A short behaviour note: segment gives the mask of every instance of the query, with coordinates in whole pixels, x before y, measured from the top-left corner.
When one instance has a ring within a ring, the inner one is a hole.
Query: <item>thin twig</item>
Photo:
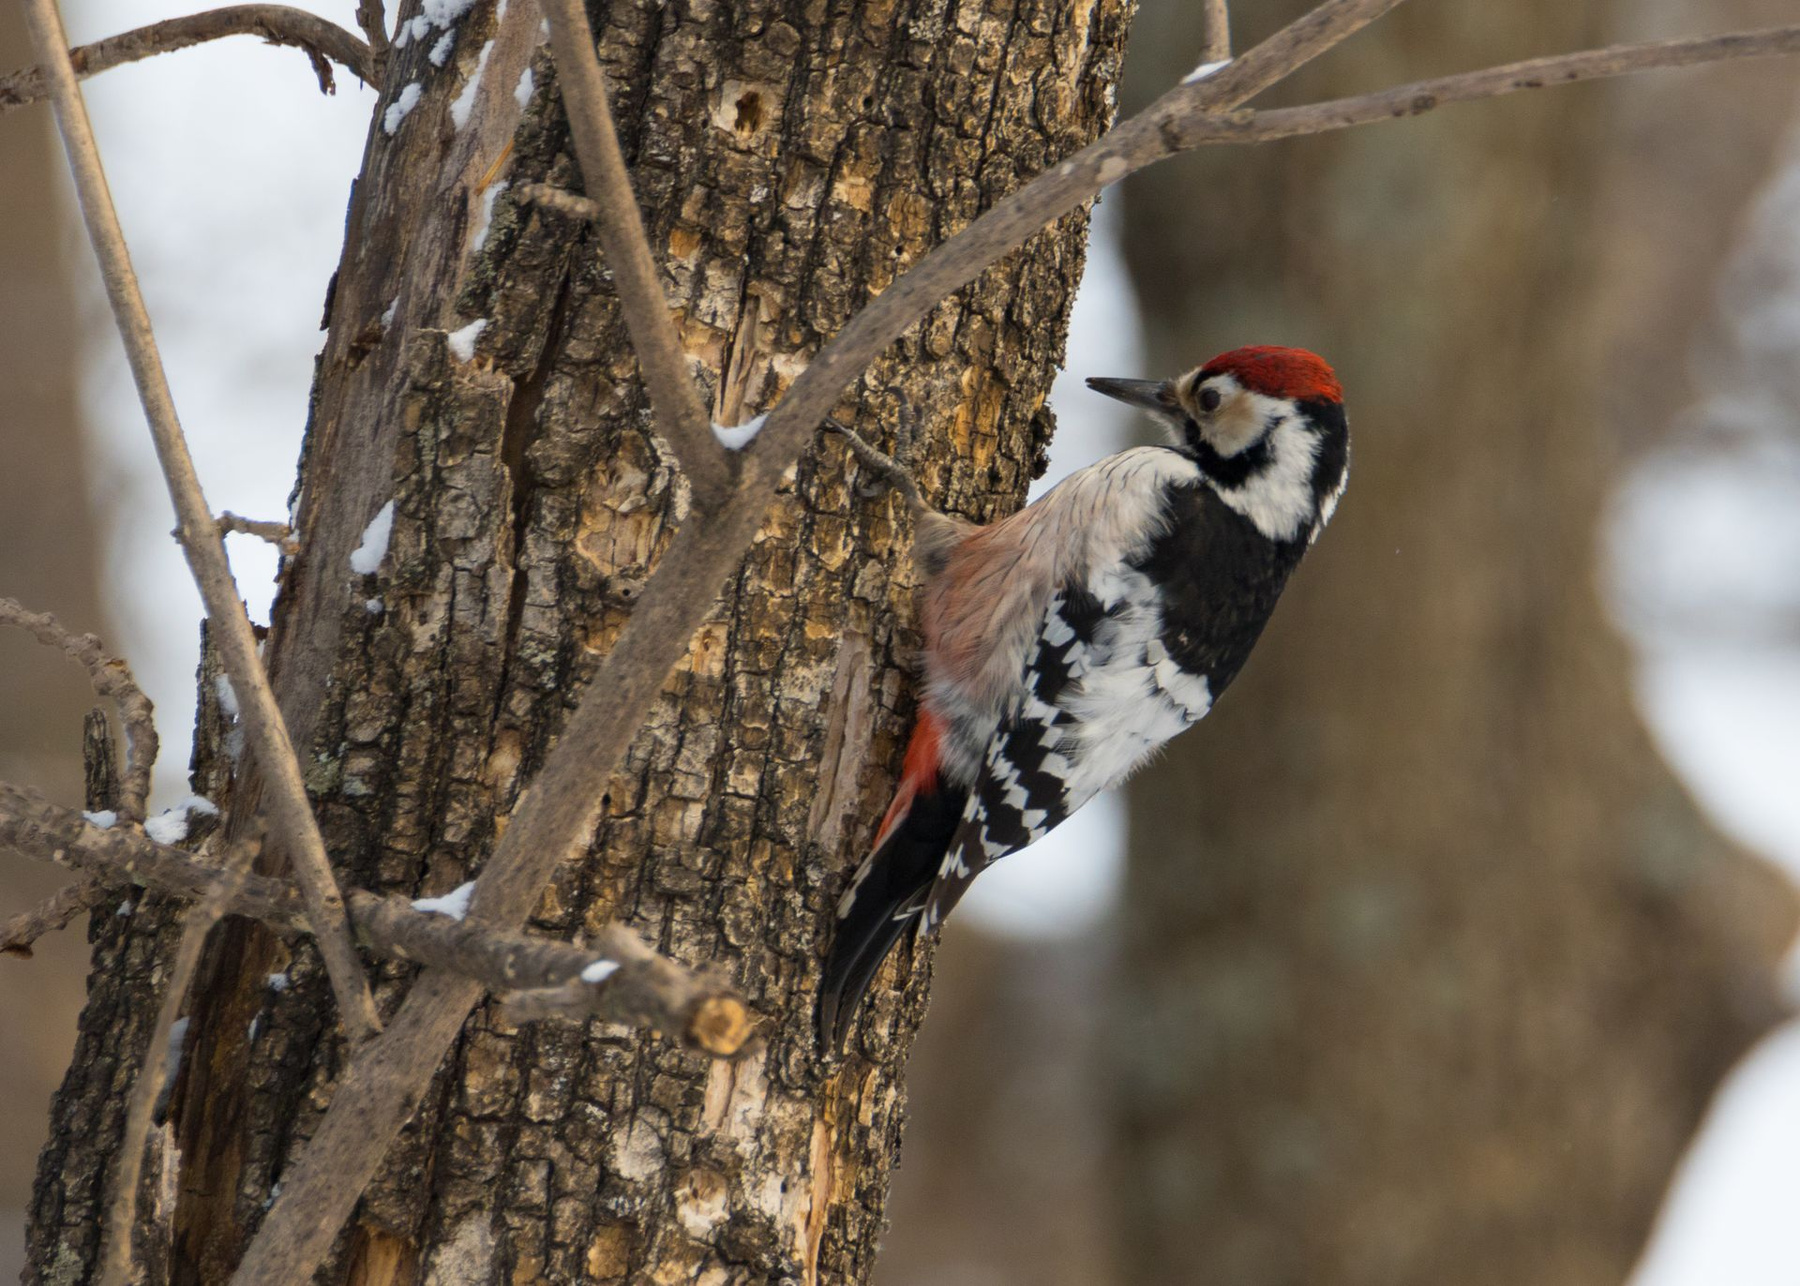
[[[1256,143],[1303,135],[1312,135],[1421,114],[1443,106],[1554,86],[1743,59],[1800,54],[1800,25],[1710,36],[1638,43],[1546,57],[1404,85],[1375,93],[1291,108],[1255,112],[1233,119],[1178,118],[1170,120],[1170,134],[1178,151],[1215,143]]]
[[[31,958],[31,944],[47,933],[56,932],[112,895],[115,883],[93,876],[83,876],[76,884],[62,890],[32,910],[13,916],[0,930],[0,952]],[[103,708],[91,709],[83,719],[84,817],[101,817],[108,812],[117,818],[122,792],[111,728]]]
[[[132,1086],[108,1198],[99,1278],[102,1286],[125,1286],[130,1277],[139,1181],[154,1110],[171,1076],[171,1033],[198,966],[206,938],[226,912],[260,847],[260,838],[229,847],[211,892],[189,911],[160,1005],[156,1025],[144,1054],[144,1064]]]
[[[0,924],[0,953],[30,958],[35,941],[46,934],[59,931],[109,897],[112,891],[99,880],[85,879],[59,891],[33,908],[10,917]]]
[[[466,919],[418,911],[405,899],[352,888],[345,897],[359,941],[378,954],[456,972],[516,1005],[520,1018],[595,1019],[651,1026],[690,1050],[727,1058],[741,1055],[753,1024],[738,992],[717,978],[687,970],[650,949],[635,933],[619,925],[604,927],[588,945],[578,946]],[[226,912],[254,918],[281,932],[305,932],[308,926],[300,894],[289,881],[245,873],[232,879],[183,848],[161,844],[136,831],[96,826],[28,789],[0,782],[0,846],[113,884],[134,883],[178,896],[211,901],[222,897]],[[619,970],[598,968],[610,960]]]
[[[1229,23],[1228,0],[1201,0],[1200,13],[1202,30],[1201,63],[1221,63],[1231,58],[1231,41]]]
[[[356,15],[358,23],[367,41],[372,65],[381,72],[385,72],[389,54],[389,43],[382,0],[358,0]]]
[[[269,786],[267,798],[276,838],[294,866],[348,1034],[355,1045],[379,1031],[380,1025],[286,727],[258,656],[255,636],[235,586],[219,529],[205,498],[172,401],[150,322],[108,188],[55,0],[25,0],[35,50],[47,76],[82,210],[179,522],[178,536],[218,639],[221,657],[240,704],[248,739]]]
[[[31,612],[13,599],[0,597],[0,626],[12,625],[30,633],[42,644],[62,651],[85,668],[96,693],[117,705],[127,741],[127,769],[116,808],[122,821],[135,824],[144,821],[152,774],[159,749],[153,707],[123,660],[107,655],[100,640],[92,634],[75,635],[48,614]]]
[[[253,520],[225,510],[218,517],[216,521],[221,534],[237,533],[251,535],[277,547],[284,554],[290,556],[298,552],[299,546],[288,524],[270,520]]]
[[[516,195],[519,200],[546,208],[570,218],[582,220],[596,220],[599,216],[599,204],[586,197],[543,183],[527,183],[516,189]]]
[[[559,88],[565,102],[573,141],[588,195],[597,205],[596,225],[606,267],[610,270],[654,411],[657,433],[672,446],[688,479],[693,510],[703,515],[724,502],[732,485],[729,457],[712,434],[685,352],[677,336],[616,137],[591,31],[581,0],[540,0],[540,8],[548,20]]]
[[[834,402],[876,356],[937,304],[1038,231],[1134,170],[1174,154],[1181,138],[1173,128],[1211,112],[1236,125],[1253,114],[1226,112],[1372,21],[1399,0],[1331,0],[1216,74],[1179,89],[1001,202],[904,274],[853,320],[796,381],[741,461],[740,486],[724,510],[705,522],[684,522],[659,563],[656,574],[514,815],[476,885],[476,911],[498,922],[516,922],[529,912],[554,867],[590,832],[601,782],[612,773],[663,684],[754,536],[784,470],[793,465]],[[320,1262],[480,992],[450,975],[433,972],[420,979],[386,1034],[351,1071],[305,1152],[298,1158],[234,1281],[243,1283],[308,1276]]]
[[[86,78],[117,66],[234,35],[256,35],[271,44],[297,47],[307,54],[324,93],[335,93],[329,62],[338,63],[366,83],[379,87],[380,79],[369,47],[345,29],[304,10],[277,4],[248,4],[221,8],[159,22],[72,49],[69,56],[78,76]],[[51,90],[42,67],[30,67],[0,78],[0,112],[48,98]]]

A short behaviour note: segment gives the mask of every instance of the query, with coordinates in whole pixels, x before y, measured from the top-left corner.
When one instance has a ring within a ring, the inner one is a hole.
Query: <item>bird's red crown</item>
[[[1276,346],[1250,346],[1229,351],[1209,360],[1202,369],[1202,377],[1228,372],[1245,388],[1264,395],[1298,401],[1313,400],[1342,401],[1342,388],[1332,368],[1321,358],[1307,350]]]

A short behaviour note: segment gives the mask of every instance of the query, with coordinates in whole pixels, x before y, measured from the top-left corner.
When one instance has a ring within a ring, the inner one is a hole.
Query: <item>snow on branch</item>
[[[298,552],[299,546],[289,525],[280,521],[250,519],[225,510],[216,519],[221,534],[243,534],[252,536],[274,546],[284,555],[291,556]]]
[[[301,9],[275,4],[246,4],[215,9],[156,23],[69,50],[69,57],[77,75],[84,78],[121,65],[234,35],[256,35],[273,44],[300,48],[311,61],[323,93],[336,92],[330,64],[337,63],[366,83],[378,86],[380,79],[369,46],[341,27]],[[50,96],[49,81],[41,65],[0,77],[0,113]]]
[[[736,991],[718,978],[691,971],[655,952],[628,928],[609,925],[584,947],[507,929],[475,915],[461,918],[416,908],[406,899],[352,888],[345,897],[358,942],[378,954],[455,971],[506,1000],[516,1021],[594,1019],[652,1027],[689,1050],[721,1058],[741,1057],[752,1035],[753,1017]],[[182,848],[158,843],[137,831],[99,826],[25,788],[0,781],[0,845],[33,860],[55,863],[114,884],[134,883],[186,898],[220,900],[221,912],[255,918],[284,933],[310,931],[299,891],[288,881],[250,873],[234,875]]]

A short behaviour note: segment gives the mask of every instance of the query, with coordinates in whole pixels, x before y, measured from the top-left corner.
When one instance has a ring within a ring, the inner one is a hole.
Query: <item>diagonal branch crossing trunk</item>
[[[514,1027],[485,1007],[462,1034],[322,1281],[863,1281],[872,1265],[903,1112],[900,1066],[923,1007],[924,958],[901,955],[904,992],[881,989],[863,1046],[825,1066],[811,1044],[811,993],[835,895],[884,807],[907,723],[912,577],[902,508],[862,497],[835,443],[806,458],[612,783],[589,852],[563,865],[534,922],[566,938],[622,918],[677,960],[723,965],[768,1024],[763,1051],[734,1067],[697,1060],[623,1028]],[[345,884],[436,895],[473,876],[554,735],[571,693],[609,647],[684,507],[684,483],[653,429],[607,273],[587,224],[515,197],[527,183],[580,186],[533,4],[512,0],[503,17],[481,4],[458,20],[441,69],[430,56],[451,33],[407,6],[351,207],[295,500],[296,537],[266,653],[327,842]],[[592,10],[628,164],[685,345],[729,424],[768,408],[826,338],[909,263],[1028,176],[1091,140],[1110,119],[1127,6],[1021,3],[812,6],[766,0],[740,5],[617,3]],[[217,933],[201,975],[139,1246],[154,1282],[223,1282],[343,1069],[328,989],[313,953],[239,920]],[[869,433],[893,428],[902,395],[922,424],[916,461],[930,493],[951,510],[984,519],[1018,504],[1051,429],[1044,406],[1081,260],[1086,220],[1070,218],[931,315],[868,380],[854,412]],[[34,1281],[79,1281],[93,1261],[92,1216],[111,1140],[95,1107],[136,1065],[125,1025],[150,1012],[163,929],[118,929],[102,914],[100,952],[114,968],[84,1018],[82,1053],[63,1091],[32,1237]],[[254,764],[231,765],[219,716],[208,707],[200,768],[241,818],[259,791]],[[393,531],[377,571],[355,572],[349,558],[389,504]],[[382,966],[371,977],[390,1011],[408,974]]]

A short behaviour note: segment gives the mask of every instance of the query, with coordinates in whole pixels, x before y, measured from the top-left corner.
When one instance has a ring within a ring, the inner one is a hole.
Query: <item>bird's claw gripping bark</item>
[[[893,457],[872,446],[851,428],[832,416],[825,419],[824,427],[842,437],[853,457],[874,477],[858,491],[867,498],[891,489],[899,492],[909,505],[916,509],[925,507],[916,479],[902,461],[909,454],[914,434],[915,419],[910,402],[902,396],[900,422],[896,435],[896,453]]]

